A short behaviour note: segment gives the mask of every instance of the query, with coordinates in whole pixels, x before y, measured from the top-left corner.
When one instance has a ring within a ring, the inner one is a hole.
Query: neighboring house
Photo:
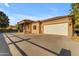
[[[26,19],[19,22],[18,23],[19,27],[19,31],[22,32],[27,33],[40,34],[52,34],[59,35],[72,36],[73,32],[72,16],[71,18],[71,16],[57,16],[59,17],[50,18],[45,20],[39,21],[34,21],[28,20]]]
[[[9,25],[10,26],[6,28],[8,29],[17,30],[16,26]]]

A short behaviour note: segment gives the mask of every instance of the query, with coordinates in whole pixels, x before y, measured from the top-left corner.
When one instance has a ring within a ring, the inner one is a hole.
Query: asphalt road
[[[0,33],[0,56],[11,56],[11,54],[8,46],[3,35]]]
[[[79,51],[78,53],[79,47],[79,42],[76,42],[65,36],[53,35],[29,35],[25,34],[27,35],[23,34],[20,34],[10,33],[5,34],[7,35],[3,34],[3,35],[7,43],[11,53],[13,56],[79,56]]]

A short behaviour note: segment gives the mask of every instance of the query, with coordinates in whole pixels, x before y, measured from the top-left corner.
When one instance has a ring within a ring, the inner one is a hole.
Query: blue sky
[[[69,3],[0,3],[0,11],[2,11],[6,13],[6,16],[7,14],[10,20],[9,23],[10,21],[10,25],[14,25],[18,22],[24,19],[29,19],[37,21],[35,20],[41,20],[53,17],[57,16],[61,16],[68,15],[70,11],[69,11],[71,8],[71,4]]]

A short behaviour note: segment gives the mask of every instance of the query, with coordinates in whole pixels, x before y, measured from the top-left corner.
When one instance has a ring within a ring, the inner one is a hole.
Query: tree
[[[71,7],[71,11],[70,15],[74,16],[73,17],[74,28],[79,28],[79,3],[72,3],[71,5],[72,9]]]
[[[0,11],[0,28],[5,28],[9,26],[9,18],[8,17],[4,12]]]
[[[16,27],[18,31],[19,29],[19,24],[16,24]]]

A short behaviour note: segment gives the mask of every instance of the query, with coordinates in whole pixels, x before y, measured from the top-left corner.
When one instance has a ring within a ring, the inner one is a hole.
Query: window
[[[33,30],[36,30],[36,25],[34,25],[33,28]]]

